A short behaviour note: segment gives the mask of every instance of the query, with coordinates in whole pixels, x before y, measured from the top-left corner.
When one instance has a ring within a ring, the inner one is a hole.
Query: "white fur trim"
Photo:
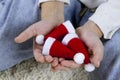
[[[36,38],[36,43],[39,44],[43,44],[44,42],[44,36],[42,35],[38,35]]]
[[[73,26],[70,21],[67,21],[62,24],[65,26],[69,33],[75,33],[75,30]]]
[[[84,67],[87,72],[91,72],[95,70],[95,66],[91,63],[87,64],[85,64]]]
[[[44,47],[43,45],[43,50],[42,51],[43,55],[49,55],[50,51],[50,49],[55,40],[54,38],[50,37],[49,36],[45,42]]]
[[[85,56],[81,53],[76,53],[74,56],[73,60],[74,58],[74,60],[77,64],[81,64],[84,63]]]
[[[78,37],[76,33],[74,34],[70,33],[68,34],[63,38],[62,43],[65,45],[67,45],[71,39],[75,38],[79,38]]]

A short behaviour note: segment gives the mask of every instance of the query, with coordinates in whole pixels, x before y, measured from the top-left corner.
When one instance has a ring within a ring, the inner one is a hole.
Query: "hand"
[[[49,32],[56,26],[57,26],[57,25],[56,21],[52,20],[51,21],[47,21],[43,20],[45,21],[40,21],[30,26],[18,36],[15,38],[15,42],[17,43],[21,43],[24,42],[29,39],[33,37],[36,38],[34,37],[40,34],[45,35]],[[34,43],[33,50],[35,59],[39,62],[43,62],[48,61],[46,62],[50,62],[54,59],[50,56],[45,56],[45,57],[41,54],[42,46],[43,45],[40,45],[36,44],[35,40],[32,42]]]
[[[102,33],[96,24],[91,21],[87,21],[89,22],[86,22],[86,24],[82,26],[77,28],[76,31],[79,37],[84,41],[88,48],[90,54],[92,54],[92,56],[90,58],[92,63],[97,67],[101,66],[100,65],[101,60],[102,62],[103,56],[103,45],[100,39],[100,38],[102,35]],[[84,65],[80,65],[76,64],[73,60],[66,60],[64,59],[60,61],[60,65],[55,66],[54,69],[58,69],[56,70],[61,69],[65,69],[78,68]]]
[[[76,31],[79,37],[84,41],[88,48],[88,50],[91,55],[90,59],[93,64],[97,67],[101,66],[100,65],[100,61],[101,62],[103,58],[103,54],[104,48],[102,43],[100,39],[101,36],[102,38],[102,32],[101,31],[95,23],[91,21],[87,21],[89,22],[85,22],[87,23],[81,27],[77,28],[77,31]]]
[[[52,2],[47,1],[47,2],[42,3],[41,8],[41,18],[42,20],[30,26],[18,36],[15,38],[15,42],[20,43],[24,42],[29,39],[33,37],[34,37],[33,46],[33,51],[35,59],[39,62],[44,62],[46,61],[50,63],[50,62],[54,62],[55,58],[54,60],[53,57],[49,56],[44,56],[41,54],[42,46],[44,45],[40,45],[36,44],[35,40],[36,36],[41,34],[44,35],[48,34],[53,28],[60,24],[64,21],[64,3],[57,1],[50,1]]]
[[[53,58],[56,59],[52,62],[52,66],[51,66],[53,71],[62,70],[69,70],[77,68],[83,66],[83,65],[76,64],[73,60],[66,60],[63,58],[55,58],[57,59]]]

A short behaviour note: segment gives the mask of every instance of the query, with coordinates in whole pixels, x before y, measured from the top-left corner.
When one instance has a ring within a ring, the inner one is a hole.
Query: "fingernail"
[[[21,43],[21,42],[18,38],[17,36],[14,40],[16,43]]]
[[[95,67],[99,67],[100,66],[100,62],[97,62],[97,66]]]
[[[13,39],[15,40],[13,41],[18,42],[17,39],[17,37]]]

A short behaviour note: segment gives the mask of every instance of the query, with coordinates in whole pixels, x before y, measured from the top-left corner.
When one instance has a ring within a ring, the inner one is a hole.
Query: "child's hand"
[[[18,36],[15,38],[15,42],[20,43],[24,42],[29,39],[33,37],[35,37],[40,34],[45,35],[49,32],[56,26],[57,26],[56,22],[51,20],[52,21],[40,21],[30,26]],[[39,62],[43,62],[48,61],[46,62],[50,62],[54,59],[50,56],[48,56],[44,57],[41,53],[42,47],[42,45],[39,45],[35,43],[35,41],[32,42],[34,43],[33,50],[35,59]]]
[[[78,36],[84,41],[87,46],[89,50],[90,54],[92,54],[91,58],[91,62],[97,67],[101,66],[100,65],[100,63],[103,58],[103,45],[101,41],[100,42],[100,38],[102,35],[101,31],[99,29],[96,24],[91,21],[88,21],[86,24],[81,27],[77,28],[76,33],[77,31]],[[59,64],[53,68],[56,69],[66,69],[67,68],[68,69],[73,68],[77,68],[83,66],[81,65],[76,64],[73,60],[64,60],[64,59],[60,61],[60,64]]]
[[[102,33],[98,26],[93,22],[91,21],[87,21],[89,22],[85,22],[87,23],[85,24],[81,27],[78,28],[76,32],[77,32],[78,36],[84,41],[88,48],[89,53],[91,54],[90,58],[92,63],[97,67],[101,66],[100,65],[101,60],[102,62],[103,56],[103,52],[104,48],[102,43],[100,39],[101,36],[102,38]]]
[[[68,70],[78,68],[82,66],[84,66],[76,63],[72,60],[66,60],[62,58],[58,58],[60,59],[56,58],[56,62],[55,59],[53,63],[52,61],[52,69],[55,70]]]
[[[15,38],[15,40],[17,43],[21,43],[24,42],[29,39],[33,37],[34,37],[34,38],[38,35],[43,34],[41,35],[45,35],[47,34],[55,27],[63,22],[64,22],[64,3],[59,1],[48,1],[41,4],[41,18],[42,20],[30,26],[18,36]],[[54,62],[52,63],[56,62],[53,60],[56,60],[52,58],[54,57],[48,56],[43,56],[41,52],[42,48],[42,45],[39,45],[35,43],[35,39],[34,40],[33,42],[34,44],[33,50],[35,59],[39,62],[46,62],[44,61],[51,63],[49,62]]]

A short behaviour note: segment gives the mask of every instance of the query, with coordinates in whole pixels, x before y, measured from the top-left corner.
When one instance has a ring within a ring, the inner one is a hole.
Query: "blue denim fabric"
[[[29,1],[21,0],[0,0],[0,71],[3,70],[4,70],[16,64],[33,56],[32,51],[32,40],[30,40],[26,42],[21,44],[17,44],[14,42],[14,38],[20,33],[24,30],[30,25],[39,20],[39,10],[37,4],[38,1],[36,0],[27,0]]]
[[[39,16],[40,12],[40,11],[37,4],[38,4],[38,0],[26,0],[28,1],[22,0],[0,0],[0,71],[3,70],[7,69],[15,65],[16,64],[20,63],[22,61],[30,58],[33,57],[32,46],[32,39],[25,42],[21,44],[17,44],[14,42],[14,38],[18,35],[29,26],[34,23],[40,20]],[[78,10],[74,8],[78,7],[76,6],[80,7],[80,5],[76,0],[71,0],[72,5],[66,5],[65,8],[65,18],[66,20],[70,20],[75,24],[76,21],[78,17],[76,17],[77,12],[81,11],[80,10],[80,8]],[[74,22],[72,21],[75,20]]]

